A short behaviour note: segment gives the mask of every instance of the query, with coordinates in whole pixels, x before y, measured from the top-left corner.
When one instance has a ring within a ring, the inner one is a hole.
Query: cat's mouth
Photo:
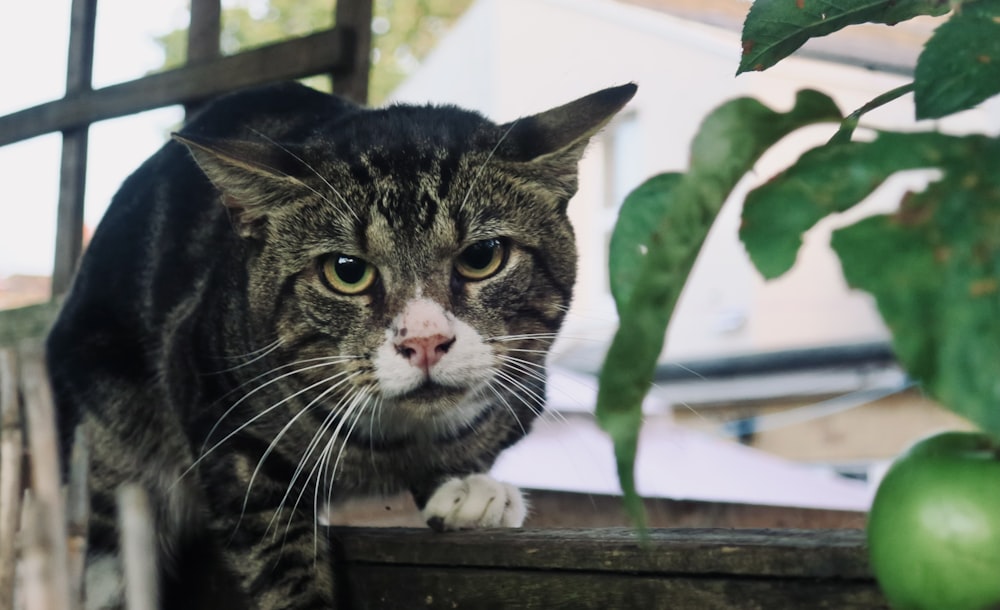
[[[418,401],[425,404],[436,404],[442,402],[451,402],[459,400],[470,391],[466,388],[448,386],[438,383],[430,379],[426,379],[421,385],[399,397],[408,401]]]
[[[409,437],[436,438],[442,434],[448,435],[467,426],[481,416],[488,404],[481,399],[475,387],[445,385],[428,379],[413,389],[396,395],[380,403],[378,415],[374,415],[374,429],[383,441]]]

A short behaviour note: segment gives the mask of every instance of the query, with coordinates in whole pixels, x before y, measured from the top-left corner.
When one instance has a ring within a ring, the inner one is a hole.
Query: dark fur
[[[542,333],[542,337],[493,343],[498,353],[514,347],[546,350],[570,300],[575,271],[575,249],[565,207],[576,188],[576,165],[588,138],[632,96],[634,86],[612,89],[510,125],[496,125],[474,113],[448,107],[396,107],[370,111],[292,83],[241,92],[216,101],[184,127],[181,142],[169,142],[125,181],[96,233],[48,342],[48,356],[64,442],[81,422],[93,437],[91,559],[118,552],[113,493],[122,482],[140,482],[152,497],[160,539],[161,584],[165,608],[219,607],[221,598],[240,608],[329,608],[333,589],[326,571],[316,569],[314,500],[411,490],[420,506],[447,476],[487,472],[500,451],[521,438],[535,416],[545,388],[541,376],[519,375],[521,386],[509,385],[469,423],[447,425],[447,400],[433,395],[397,401],[382,426],[369,357],[416,286],[485,336]],[[361,425],[345,425],[334,447],[346,446],[332,485],[320,473],[306,481],[320,454],[305,451],[339,397],[367,391],[372,405]],[[450,272],[450,261],[469,240],[494,236],[508,239],[518,258],[492,281],[471,286]],[[379,266],[382,278],[369,294],[351,297],[333,293],[318,280],[318,256],[350,249]],[[260,461],[279,431],[330,383],[280,402],[337,371],[359,375],[301,416]],[[333,354],[354,354],[362,358],[279,378],[282,364]],[[197,461],[200,455],[267,408],[279,404]],[[280,337],[282,345],[258,360],[252,355]],[[544,354],[522,352],[521,357],[542,365]],[[435,405],[433,426],[422,401]],[[248,477],[259,462],[262,468],[251,487]],[[272,523],[287,490],[291,499]]]

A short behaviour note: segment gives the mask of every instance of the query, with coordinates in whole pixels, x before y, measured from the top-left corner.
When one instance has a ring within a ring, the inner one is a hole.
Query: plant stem
[[[868,102],[850,114],[842,120],[840,128],[838,130],[829,141],[828,144],[837,144],[849,142],[859,122],[861,116],[892,101],[893,101],[914,90],[914,82],[909,83],[893,89],[878,96]]]

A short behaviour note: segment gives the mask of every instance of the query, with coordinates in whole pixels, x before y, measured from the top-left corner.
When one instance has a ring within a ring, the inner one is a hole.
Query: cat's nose
[[[444,356],[455,342],[455,335],[448,336],[443,334],[434,334],[429,336],[412,336],[396,343],[396,351],[409,361],[412,366],[422,369],[426,372]]]

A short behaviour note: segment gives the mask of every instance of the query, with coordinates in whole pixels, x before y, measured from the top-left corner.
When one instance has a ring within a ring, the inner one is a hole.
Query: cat
[[[397,105],[371,110],[293,82],[240,91],[213,101],[123,183],[89,245],[46,345],[65,458],[76,426],[86,426],[91,439],[91,510],[86,584],[88,609],[123,607],[114,491],[125,482],[139,483],[149,495],[157,531],[161,608],[329,608],[335,605],[334,577],[324,568],[329,553],[317,524],[324,506],[343,498],[410,491],[428,524],[436,530],[521,526],[527,512],[520,490],[488,476],[497,454],[524,436],[544,406],[546,353],[571,302],[577,253],[566,207],[577,187],[577,165],[590,138],[634,96],[633,83],[603,90],[550,110],[499,126],[476,113],[449,106]]]

